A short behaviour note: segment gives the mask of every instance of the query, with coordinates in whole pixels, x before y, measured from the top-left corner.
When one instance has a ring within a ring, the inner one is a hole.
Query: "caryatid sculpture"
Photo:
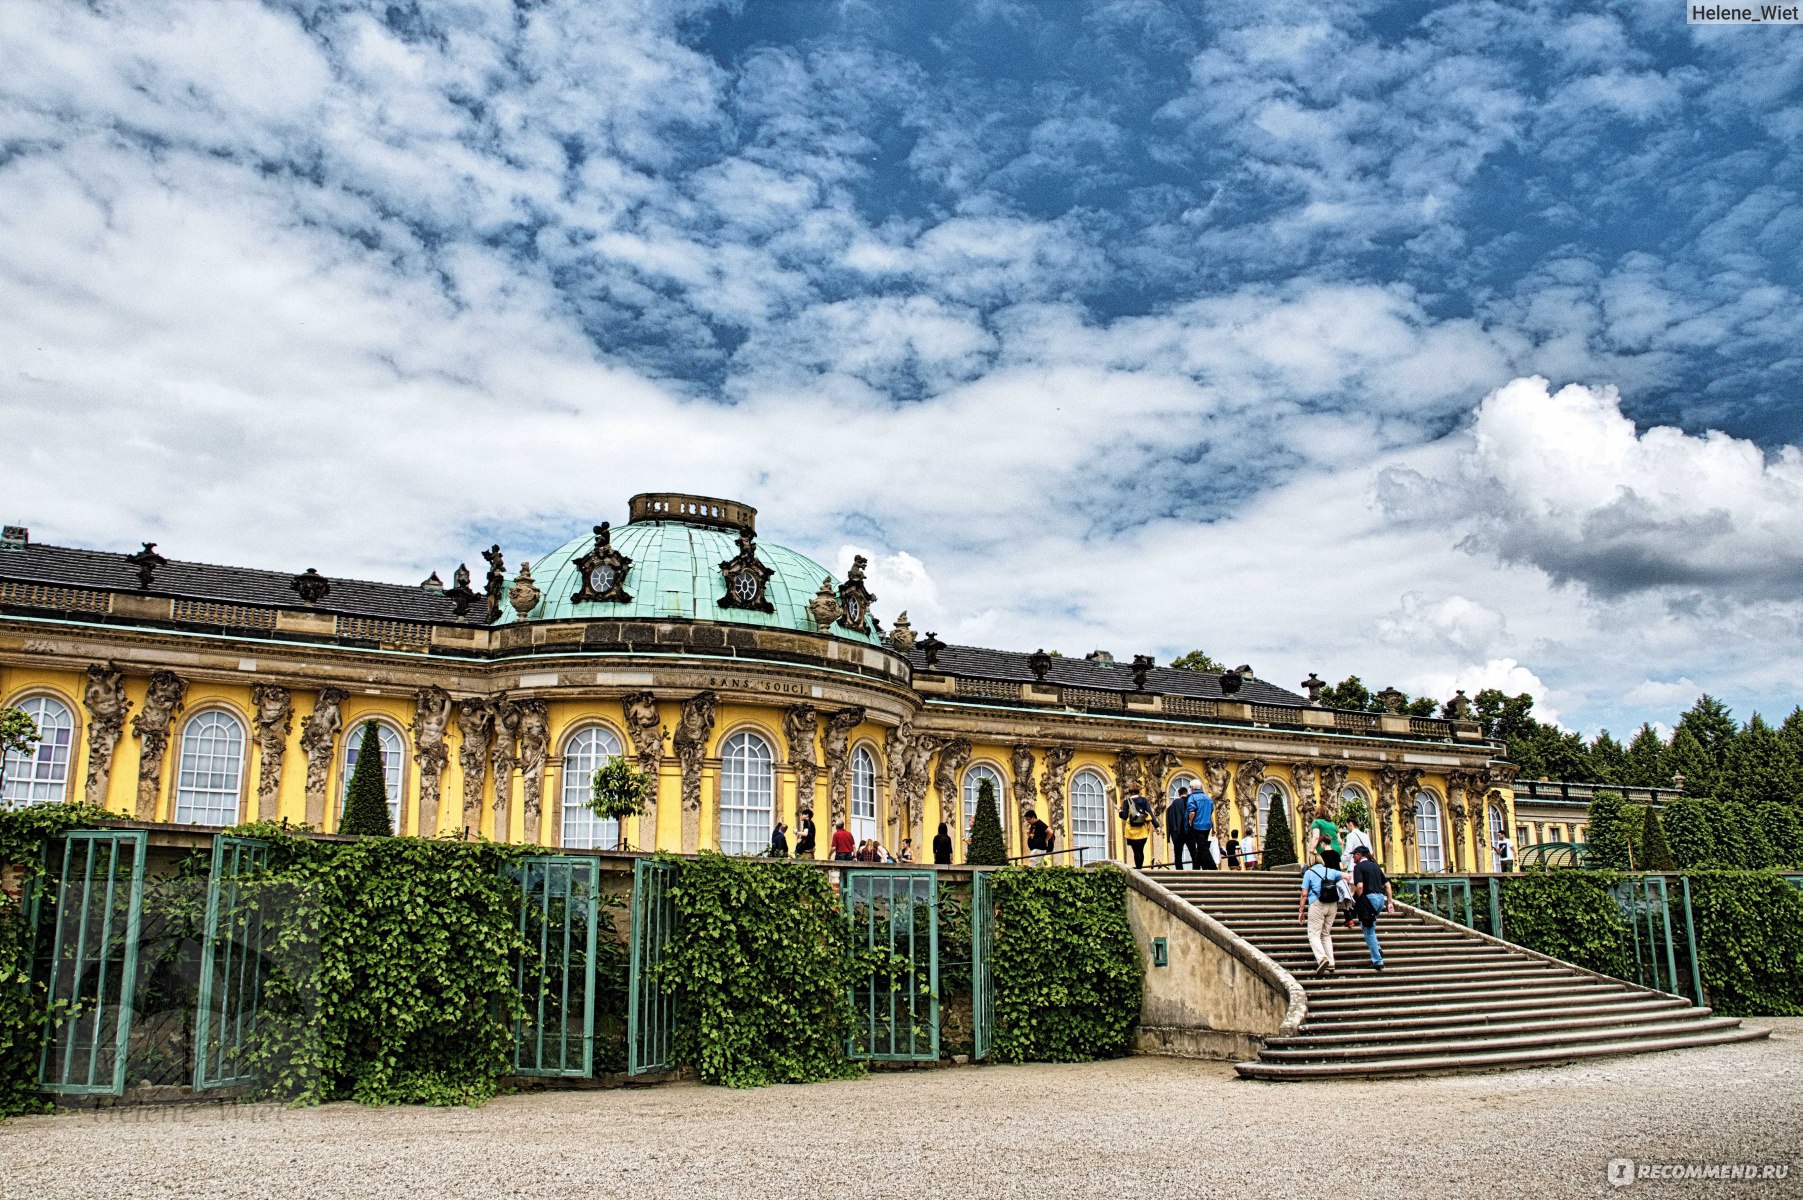
[[[329,773],[337,737],[342,725],[341,705],[348,697],[348,692],[333,686],[325,686],[318,692],[312,712],[302,720],[300,745],[306,761],[305,802],[305,821],[308,826],[317,830],[324,829]]]
[[[825,760],[834,821],[846,820],[848,815],[850,788],[850,759],[849,744],[850,734],[865,720],[865,709],[860,706],[840,710],[828,718],[823,736]]]
[[[292,696],[290,690],[283,686],[257,684],[252,689],[253,703],[256,713],[256,740],[259,750],[257,820],[274,822],[279,814],[280,787],[286,742],[292,727]]]
[[[521,712],[517,703],[503,693],[496,696],[489,754],[489,780],[491,795],[491,815],[494,839],[498,841],[509,841],[511,828],[511,786],[513,770],[517,763],[516,745],[521,718]]]
[[[1070,746],[1053,746],[1045,752],[1042,786],[1046,798],[1048,812],[1044,815],[1062,839],[1065,815],[1065,787],[1070,765],[1076,751]]]
[[[959,775],[971,759],[972,747],[968,738],[955,737],[942,742],[934,777],[934,782],[939,798],[941,820],[947,823],[955,839],[961,837],[964,829],[962,806],[958,785]]]
[[[496,712],[495,701],[484,697],[469,697],[457,701],[457,723],[460,734],[459,751],[462,819],[465,830],[479,831],[491,744],[495,728]]]
[[[416,706],[412,729],[415,759],[419,766],[419,808],[416,828],[420,837],[435,837],[437,833],[443,770],[448,761],[447,734],[453,711],[453,702],[448,692],[436,685],[431,685],[416,692]]]
[[[1038,798],[1038,788],[1036,776],[1036,761],[1032,748],[1024,744],[1017,744],[1012,748],[1011,755],[1012,781],[1022,823],[1028,811],[1035,811]]]
[[[684,853],[695,853],[699,847],[702,772],[708,743],[717,716],[718,698],[714,691],[704,691],[691,697],[683,703],[674,740],[674,747],[681,769],[681,798]]]
[[[1258,794],[1264,780],[1267,763],[1260,758],[1252,758],[1240,764],[1235,774],[1234,786],[1235,800],[1240,812],[1243,829],[1258,830]]]
[[[89,665],[84,692],[84,705],[88,714],[88,738],[89,754],[84,789],[85,802],[91,807],[104,807],[110,778],[110,769],[118,742],[122,736],[131,703],[125,695],[123,671],[113,662]]]
[[[140,741],[139,771],[136,810],[137,820],[155,821],[160,788],[163,760],[172,724],[185,699],[186,683],[171,671],[158,669],[151,676],[148,693],[139,714],[132,720],[133,733]]]
[[[517,762],[522,775],[523,837],[527,844],[541,844],[542,804],[545,774],[549,756],[548,703],[544,699],[532,698],[516,702],[517,724]]]
[[[819,773],[817,751],[819,731],[817,714],[813,705],[804,703],[790,706],[784,714],[783,729],[788,763],[795,773],[797,784],[798,810],[813,810],[816,804],[816,790]]]
[[[625,727],[640,771],[649,777],[654,785],[640,818],[639,844],[647,849],[656,847],[659,774],[663,759],[664,735],[656,696],[647,690],[625,696],[621,701]]]

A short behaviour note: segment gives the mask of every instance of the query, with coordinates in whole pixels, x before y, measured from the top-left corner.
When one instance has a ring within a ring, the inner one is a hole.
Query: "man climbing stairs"
[[[1675,996],[1598,975],[1403,908],[1379,920],[1385,970],[1373,971],[1362,935],[1341,925],[1334,932],[1337,972],[1317,978],[1304,926],[1296,920],[1299,875],[1282,871],[1150,871],[1147,875],[1264,952],[1297,979],[1307,995],[1306,1019],[1293,1035],[1269,1038],[1257,1060],[1236,1065],[1241,1076],[1266,1081],[1496,1070],[1762,1038],[1770,1031],[1748,1027]]]

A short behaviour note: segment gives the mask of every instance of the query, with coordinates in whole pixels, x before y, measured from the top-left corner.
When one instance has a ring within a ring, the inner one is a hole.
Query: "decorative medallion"
[[[324,599],[330,592],[330,582],[311,567],[303,573],[293,578],[291,585],[303,601],[309,604],[315,604]]]
[[[867,559],[862,555],[856,555],[846,580],[838,590],[838,598],[841,610],[837,623],[846,628],[859,632],[868,632],[870,607],[877,598],[870,594],[864,582]]]
[[[594,526],[595,542],[590,552],[575,561],[580,574],[579,588],[571,597],[574,602],[630,603],[633,597],[625,591],[624,583],[633,560],[625,556],[611,546],[610,522]]]
[[[734,558],[720,562],[719,567],[726,580],[725,592],[717,602],[720,607],[751,610],[769,613],[775,610],[765,596],[766,583],[775,572],[756,557],[755,535],[748,529],[740,529],[737,540],[740,553]]]

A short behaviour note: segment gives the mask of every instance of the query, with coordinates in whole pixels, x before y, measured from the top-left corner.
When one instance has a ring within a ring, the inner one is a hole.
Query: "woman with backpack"
[[[1309,867],[1302,875],[1298,915],[1299,922],[1306,925],[1310,947],[1316,961],[1313,975],[1333,974],[1335,968],[1333,940],[1334,924],[1338,916],[1342,875],[1339,869],[1339,854],[1331,849],[1322,849],[1321,856],[1323,861]]]
[[[1135,869],[1143,869],[1146,844],[1155,826],[1151,805],[1136,788],[1130,790],[1122,804],[1119,813],[1120,818],[1125,824],[1124,839],[1133,857]]]

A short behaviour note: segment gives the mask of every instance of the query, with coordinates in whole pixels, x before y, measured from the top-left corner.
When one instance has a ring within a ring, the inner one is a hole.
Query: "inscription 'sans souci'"
[[[808,685],[798,682],[766,679],[746,676],[722,675],[706,675],[703,686],[712,689],[759,691],[799,696],[807,694]]]

